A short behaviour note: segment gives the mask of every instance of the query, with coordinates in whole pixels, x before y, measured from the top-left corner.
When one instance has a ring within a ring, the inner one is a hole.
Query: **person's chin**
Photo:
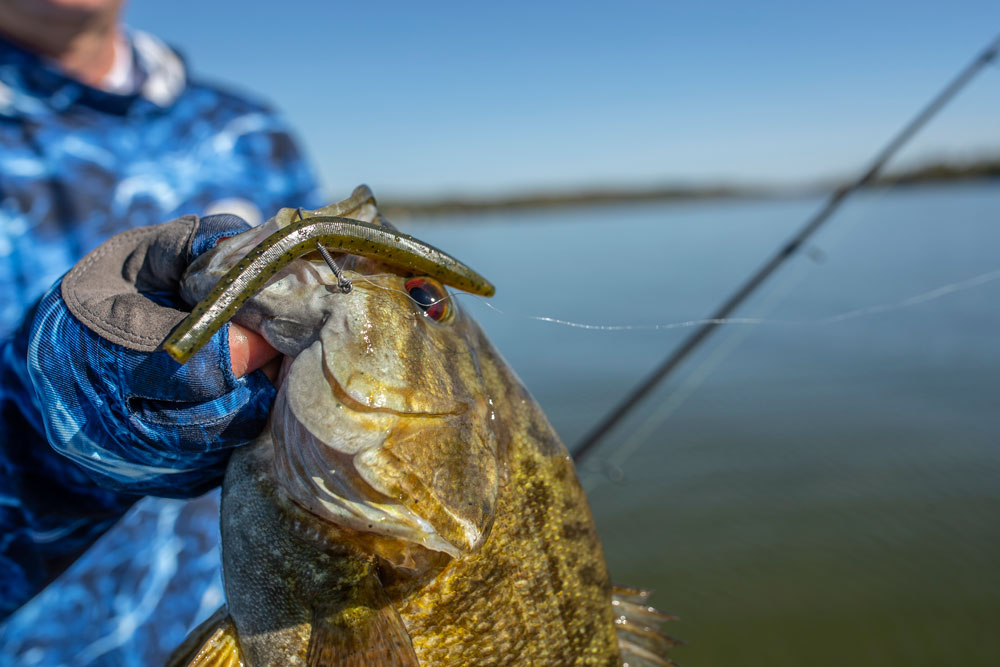
[[[109,13],[117,13],[126,0],[0,0],[0,5],[18,7],[22,12],[56,20],[81,20],[91,17]]]

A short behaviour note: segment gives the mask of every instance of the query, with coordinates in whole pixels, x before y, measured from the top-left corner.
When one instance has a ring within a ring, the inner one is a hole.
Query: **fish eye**
[[[405,289],[410,297],[424,312],[427,316],[438,322],[446,320],[453,313],[449,295],[441,284],[432,279],[423,277],[409,279],[405,284]]]

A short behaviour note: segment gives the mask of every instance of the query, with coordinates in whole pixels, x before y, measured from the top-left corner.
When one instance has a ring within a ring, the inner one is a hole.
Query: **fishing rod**
[[[998,35],[906,124],[876,155],[870,164],[856,180],[835,190],[823,205],[790,240],[778,249],[768,261],[745,281],[701,326],[696,329],[651,373],[643,380],[583,438],[573,452],[574,461],[579,463],[596,447],[605,436],[637,406],[639,402],[667,377],[698,347],[773,273],[802,247],[805,243],[843,204],[854,193],[874,180],[888,161],[934,116],[962,90],[978,73],[995,59],[1000,51],[1000,35]]]

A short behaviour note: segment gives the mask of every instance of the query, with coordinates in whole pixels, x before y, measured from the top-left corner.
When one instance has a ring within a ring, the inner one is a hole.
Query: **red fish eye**
[[[451,312],[450,297],[442,286],[434,280],[427,278],[412,278],[405,283],[405,288],[411,299],[424,311],[427,316],[436,321],[442,321],[448,317]]]

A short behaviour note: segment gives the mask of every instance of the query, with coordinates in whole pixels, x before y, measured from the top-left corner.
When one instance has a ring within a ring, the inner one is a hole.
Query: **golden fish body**
[[[541,410],[476,323],[449,298],[447,311],[428,311],[413,298],[410,278],[373,261],[341,256],[355,287],[348,295],[326,288],[337,283],[325,266],[300,259],[258,296],[243,318],[288,355],[268,432],[232,456],[223,487],[221,527],[227,605],[176,651],[173,664],[318,665],[669,664],[664,655],[671,642],[657,628],[667,617],[645,606],[645,592],[612,588],[590,511],[567,452]],[[423,280],[421,289],[448,297],[441,286]],[[373,200],[368,210],[353,213],[377,219]]]

